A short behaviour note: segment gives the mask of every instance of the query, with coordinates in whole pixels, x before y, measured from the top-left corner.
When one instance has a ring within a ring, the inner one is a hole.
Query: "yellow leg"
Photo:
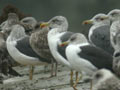
[[[91,79],[90,86],[90,90],[92,90],[92,81]]]
[[[32,66],[30,66],[29,78],[31,81],[33,78],[34,67]]]
[[[82,78],[82,72],[80,72],[81,74],[80,78],[78,78],[78,72],[76,72],[76,81],[74,85],[73,86],[74,90],[78,90],[77,89],[76,87],[80,79],[81,81]]]
[[[71,69],[70,78],[70,86],[73,86],[73,71]]]

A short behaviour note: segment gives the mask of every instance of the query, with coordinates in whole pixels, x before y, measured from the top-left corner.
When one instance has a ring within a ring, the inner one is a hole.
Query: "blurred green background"
[[[92,18],[95,14],[100,13],[107,13],[111,10],[117,8],[119,9],[120,7],[120,0],[0,0],[0,13],[2,12],[2,8],[9,4],[11,4],[15,6],[19,9],[26,14],[29,14],[36,18],[39,21],[47,21],[54,16],[58,15],[62,15],[66,17],[68,19],[69,25],[69,30],[75,32],[81,32],[87,35],[87,33],[90,27],[90,25],[85,26],[81,25],[82,21],[88,19]]]

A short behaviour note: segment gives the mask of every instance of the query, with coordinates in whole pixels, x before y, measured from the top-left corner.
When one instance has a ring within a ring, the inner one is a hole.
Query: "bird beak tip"
[[[92,24],[93,22],[90,20],[86,20],[82,22],[82,25]]]
[[[64,46],[68,45],[68,42],[62,42],[64,43],[60,44],[60,47],[64,47]]]

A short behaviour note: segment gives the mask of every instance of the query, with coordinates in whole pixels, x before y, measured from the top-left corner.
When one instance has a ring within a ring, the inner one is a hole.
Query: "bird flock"
[[[17,63],[17,65],[26,65],[30,67],[29,75],[29,79],[31,80],[33,79],[34,67],[37,65],[42,65],[46,66],[50,64],[51,64],[51,73],[50,77],[54,77],[55,75],[57,78],[57,66],[60,64],[66,66],[70,71],[70,86],[75,90],[77,90],[77,85],[79,81],[83,76],[83,72],[87,75],[89,75],[90,85],[90,90],[120,90],[120,79],[119,81],[120,73],[120,11],[119,9],[116,9],[112,10],[106,14],[100,13],[94,16],[92,19],[83,21],[82,25],[92,24],[92,25],[89,30],[88,36],[88,40],[84,34],[80,33],[70,32],[68,29],[69,25],[68,24],[67,18],[63,16],[56,16],[52,18],[48,21],[47,22],[43,21],[38,21],[33,17],[26,17],[21,20],[19,20],[19,18],[16,13],[9,13],[8,15],[8,19],[1,24],[0,27],[0,54],[4,57],[0,57],[1,58],[9,57],[8,59],[12,62]],[[22,76],[22,75],[15,71],[11,66],[8,67],[12,70],[8,70],[12,72],[12,73],[1,71],[0,72],[1,73],[5,75],[10,74],[17,76]],[[9,68],[5,66],[6,62],[5,63],[0,61],[0,68]],[[76,79],[74,83],[73,76],[73,71],[77,72],[76,73]],[[80,76],[79,78],[79,74],[80,72]]]

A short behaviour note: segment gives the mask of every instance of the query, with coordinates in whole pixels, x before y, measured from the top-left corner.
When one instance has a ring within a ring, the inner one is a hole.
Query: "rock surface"
[[[20,73],[24,75],[21,77],[13,77],[9,76],[9,78],[6,78],[3,82],[3,84],[0,84],[0,90],[73,90],[73,88],[71,87],[69,82],[70,78],[70,70],[67,68],[63,66],[59,65],[58,68],[58,70],[57,77],[48,78],[50,77],[50,70],[45,73],[44,70],[44,66],[36,66],[34,73],[34,75],[33,80],[29,80],[29,67],[26,66],[22,67],[15,67],[14,69],[18,71]],[[78,86],[77,87],[78,90],[89,90],[90,84],[91,83],[86,83],[85,84],[84,79],[88,77],[84,75],[84,76],[81,81],[80,79]],[[74,74],[74,78],[75,80],[75,76]]]

